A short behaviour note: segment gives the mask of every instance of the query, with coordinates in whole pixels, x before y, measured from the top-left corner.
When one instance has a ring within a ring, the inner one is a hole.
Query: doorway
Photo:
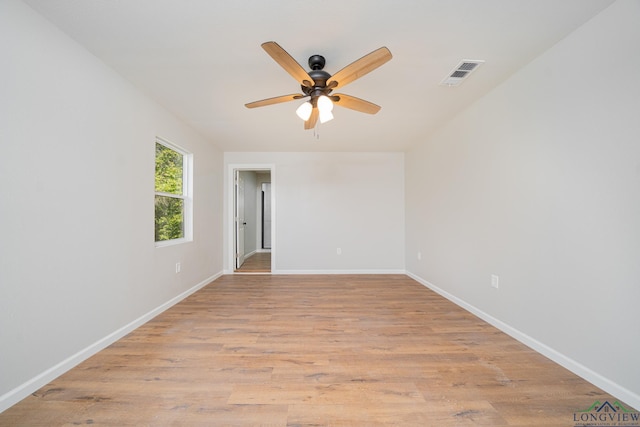
[[[273,167],[262,167],[234,165],[230,165],[230,174],[232,186],[230,193],[230,219],[231,227],[230,238],[232,249],[230,253],[230,267],[234,273],[259,273],[263,274],[272,272],[274,263],[274,230],[275,226],[274,215],[274,185],[272,172]]]

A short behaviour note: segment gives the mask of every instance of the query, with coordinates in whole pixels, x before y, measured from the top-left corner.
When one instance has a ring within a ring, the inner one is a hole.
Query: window
[[[191,155],[178,147],[158,138],[156,142],[155,153],[155,241],[158,246],[192,240],[191,231],[191,192],[190,188],[191,174]]]

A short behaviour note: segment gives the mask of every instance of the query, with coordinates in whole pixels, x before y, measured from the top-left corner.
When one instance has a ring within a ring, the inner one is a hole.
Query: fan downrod
[[[308,62],[309,66],[311,70],[321,70],[325,67],[326,62],[325,58],[321,55],[316,54],[309,57]]]

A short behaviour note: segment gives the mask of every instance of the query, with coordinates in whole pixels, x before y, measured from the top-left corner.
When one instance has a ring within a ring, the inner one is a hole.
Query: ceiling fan
[[[262,44],[262,48],[285,70],[300,83],[303,94],[290,94],[261,100],[245,104],[246,108],[254,108],[306,98],[310,98],[298,108],[296,112],[299,117],[305,121],[304,129],[311,129],[315,127],[318,120],[323,123],[333,118],[332,112],[333,104],[368,114],[375,114],[380,110],[380,106],[356,97],[344,94],[331,94],[334,89],[341,88],[381,66],[392,58],[390,51],[384,46],[364,56],[345,67],[333,75],[323,70],[325,63],[325,58],[320,55],[313,55],[309,58],[308,63],[311,70],[307,72],[292,56],[273,40]]]

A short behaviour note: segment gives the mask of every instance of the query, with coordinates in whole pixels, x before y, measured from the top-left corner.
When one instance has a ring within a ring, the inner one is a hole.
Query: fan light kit
[[[319,119],[322,124],[334,118],[332,113],[333,107],[333,103],[329,97],[325,95],[320,95],[317,99],[317,106]],[[304,122],[308,121],[313,111],[313,106],[311,101],[306,101],[297,108],[296,113]]]
[[[318,121],[324,123],[334,118],[332,111],[334,104],[357,111],[372,114],[377,113],[381,107],[370,102],[345,94],[331,94],[333,89],[344,86],[365,75],[389,61],[393,57],[387,47],[382,47],[366,55],[347,66],[332,76],[323,69],[325,65],[325,58],[320,55],[314,55],[309,58],[308,63],[311,70],[307,72],[281,47],[276,42],[270,41],[262,44],[263,49],[286,71],[300,83],[302,94],[292,94],[266,99],[245,104],[248,109],[301,99],[310,98],[297,108],[296,113],[305,122],[304,129],[311,129],[315,127]]]

